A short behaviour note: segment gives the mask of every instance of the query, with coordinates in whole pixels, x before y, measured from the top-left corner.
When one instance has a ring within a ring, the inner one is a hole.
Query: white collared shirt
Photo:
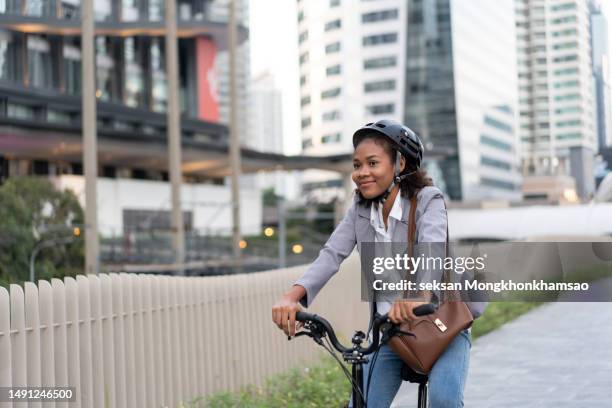
[[[388,217],[387,222],[388,227],[386,229],[385,226],[382,212],[383,204],[381,203],[373,203],[371,207],[370,222],[375,232],[375,242],[392,242],[392,238],[397,224],[401,222],[403,209],[401,196],[400,192],[398,192]],[[376,309],[379,314],[387,314],[391,307],[391,302],[380,302],[376,301]],[[377,256],[379,256],[378,251],[383,249],[382,247],[390,249],[388,246],[380,246],[377,250]],[[387,254],[383,256],[392,256],[392,254]]]

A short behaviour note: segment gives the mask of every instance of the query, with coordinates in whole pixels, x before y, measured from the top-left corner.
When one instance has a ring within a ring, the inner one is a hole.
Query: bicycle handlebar
[[[322,337],[326,333],[329,337],[330,341],[336,350],[342,353],[350,353],[354,349],[345,347],[339,342],[335,333],[330,323],[322,317],[316,314],[312,314],[302,311],[296,312],[296,320],[305,324],[313,322],[314,326],[308,327],[312,333],[314,331]],[[372,325],[372,331],[373,337],[369,347],[360,351],[365,355],[373,353],[377,349],[380,339],[380,329],[385,323],[392,324],[388,319],[388,313],[375,318]],[[421,316],[431,314],[435,312],[436,306],[431,303],[416,306],[413,310],[414,316]]]

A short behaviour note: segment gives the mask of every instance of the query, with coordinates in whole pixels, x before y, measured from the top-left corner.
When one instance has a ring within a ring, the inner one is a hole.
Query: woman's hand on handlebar
[[[421,300],[413,299],[399,299],[394,302],[388,314],[388,317],[393,323],[398,324],[410,321],[416,319],[417,316],[415,316],[413,310],[417,307],[422,305],[429,304],[430,301],[425,299]]]
[[[288,292],[283,295],[280,300],[276,302],[272,308],[272,320],[288,337],[293,337],[297,331],[304,325],[300,322],[296,322],[296,313],[302,310],[302,308],[298,301],[306,291],[300,286],[296,285]]]

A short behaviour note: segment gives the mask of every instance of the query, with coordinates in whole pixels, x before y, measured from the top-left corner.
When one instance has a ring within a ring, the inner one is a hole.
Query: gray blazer
[[[303,286],[306,290],[306,296],[299,301],[305,307],[309,307],[321,289],[338,270],[343,260],[352,253],[355,247],[363,242],[375,242],[375,232],[370,222],[370,207],[359,203],[356,194],[351,206],[340,223],[335,229],[315,260],[294,284]],[[443,195],[437,187],[429,186],[420,190],[417,196],[416,221],[416,242],[446,242],[447,216]],[[402,204],[402,221],[396,225],[392,242],[407,242],[408,216],[411,203],[407,198],[401,196]],[[475,319],[482,314],[486,306],[486,302],[466,302]]]

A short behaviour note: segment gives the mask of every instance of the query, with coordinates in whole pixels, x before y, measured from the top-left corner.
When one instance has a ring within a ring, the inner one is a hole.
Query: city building
[[[252,105],[250,110],[253,136],[248,142],[247,146],[256,150],[282,154],[284,152],[283,139],[282,100],[280,91],[275,83],[274,78],[269,72],[264,72],[253,78],[251,88],[251,99]]]
[[[606,17],[602,12],[600,2],[593,0],[589,0],[590,22],[590,26],[593,72],[595,82],[597,139],[599,150],[612,145],[612,103],[610,85],[610,75],[608,34],[608,26]]]
[[[94,0],[95,28],[97,122],[99,175],[99,214],[102,231],[108,222],[109,211],[113,212],[113,227],[129,228],[128,212],[141,210],[144,216],[156,207],[165,219],[169,217],[170,201],[161,197],[159,191],[169,189],[167,166],[165,43],[164,4],[163,0]],[[76,179],[82,176],[80,0],[11,0],[0,2],[0,181],[11,176],[35,175],[58,179],[57,186],[75,186],[77,193],[82,189]],[[178,0],[177,4],[179,73],[184,179],[189,186],[184,188],[184,211],[190,211],[198,205],[192,197],[206,197],[201,191],[216,191],[215,197],[226,197],[224,179],[227,175],[227,121],[229,100],[227,58],[227,0]],[[247,116],[249,70],[248,65],[248,2],[241,0],[237,2],[238,38],[238,82],[239,116],[244,121],[238,126],[243,135],[248,133]],[[252,215],[255,223],[246,223],[246,233],[257,233],[259,195],[246,191],[241,195],[249,200],[243,211]],[[192,224],[188,228],[199,228],[203,223],[199,210],[193,211]],[[219,217],[229,231],[231,216]],[[128,195],[129,199],[119,198],[118,191]],[[232,206],[227,197],[223,203],[228,209]],[[71,175],[69,184],[60,180]],[[195,188],[204,183],[212,186]]]
[[[251,98],[250,117],[251,137],[246,146],[258,151],[284,154],[283,121],[283,103],[281,91],[276,84],[274,76],[269,72],[264,72],[253,78],[251,86]],[[256,175],[243,177],[242,183],[254,183],[262,190],[273,189],[277,195],[290,199],[295,199],[299,193],[298,188],[299,184],[298,180],[299,176],[296,171],[291,173],[279,170],[272,172],[262,172]]]
[[[556,175],[571,175],[576,181],[576,186],[579,197],[586,200],[594,191],[593,158],[597,148],[596,101],[593,84],[593,72],[589,18],[590,14],[586,0],[569,1],[545,0],[515,0],[518,59],[520,119],[520,135],[522,143],[522,168],[525,176]]]
[[[442,160],[427,160],[426,166],[438,184],[452,200],[478,200],[497,197],[518,200],[521,196],[521,176],[518,162],[516,64],[513,6],[512,1],[458,1],[442,0],[434,2],[389,0],[382,1],[300,0],[298,4],[298,39],[300,69],[302,143],[304,154],[320,155],[352,151],[351,136],[358,126],[383,118],[393,119],[404,123],[422,135],[427,150],[435,149],[448,151]],[[323,175],[312,183],[319,188],[335,188],[342,190],[343,181]]]

